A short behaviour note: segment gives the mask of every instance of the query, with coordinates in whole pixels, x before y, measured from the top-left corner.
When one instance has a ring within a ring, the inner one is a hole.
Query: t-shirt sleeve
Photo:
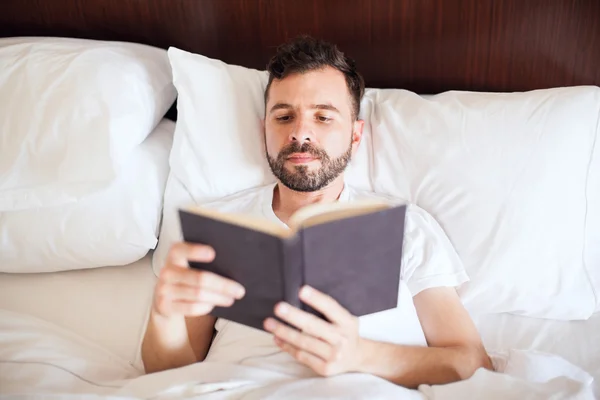
[[[469,280],[463,264],[446,234],[434,218],[423,209],[412,204],[408,206],[406,215],[402,262],[402,279],[407,285],[413,297],[425,289],[436,287],[456,287]]]

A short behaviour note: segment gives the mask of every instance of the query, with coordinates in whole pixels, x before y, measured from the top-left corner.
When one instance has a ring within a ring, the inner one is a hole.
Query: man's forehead
[[[349,108],[350,104],[349,93],[343,73],[330,67],[304,73],[291,74],[281,80],[273,80],[270,88],[267,105],[269,109],[274,105],[283,104],[294,106],[314,107],[316,105],[329,105],[343,112],[342,108]]]

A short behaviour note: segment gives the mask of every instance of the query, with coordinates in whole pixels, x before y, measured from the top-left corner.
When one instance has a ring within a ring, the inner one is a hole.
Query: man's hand
[[[410,388],[416,388],[421,384],[444,384],[468,378],[479,368],[493,369],[474,325],[454,289],[444,287],[428,289],[415,296],[414,301],[429,346],[409,346],[368,340],[359,337],[358,320],[330,297],[312,288],[307,291],[305,286],[300,296],[304,302],[323,314],[331,323],[284,303],[276,305],[275,314],[299,330],[291,328],[271,318],[265,320],[265,329],[274,334],[278,346],[322,376],[328,376],[349,372],[369,373]]]
[[[211,262],[215,256],[214,250],[209,246],[186,243],[178,243],[173,245],[169,253],[166,264],[160,272],[158,281],[155,287],[153,307],[154,312],[163,317],[182,316],[186,317],[206,315],[210,313],[215,306],[231,306],[236,299],[241,299],[244,295],[244,288],[238,283],[215,274],[208,272],[189,268],[188,261]]]
[[[214,330],[215,318],[209,315],[215,306],[229,306],[244,295],[244,289],[240,284],[212,273],[189,268],[189,260],[204,263],[211,262],[215,256],[214,250],[209,246],[187,243],[176,243],[171,248],[165,265],[161,271],[155,287],[152,307],[142,345],[142,359],[146,373],[157,372],[180,367],[204,360],[211,344]]]
[[[274,334],[275,343],[283,350],[290,354],[301,363],[309,367],[319,375],[328,376],[349,372],[356,371],[361,360],[358,318],[352,315],[331,297],[313,288],[305,286],[300,292],[300,299],[326,317],[330,323],[286,303],[279,303],[275,308],[275,315],[298,329],[291,328],[272,318],[266,319],[264,325],[266,330]]]

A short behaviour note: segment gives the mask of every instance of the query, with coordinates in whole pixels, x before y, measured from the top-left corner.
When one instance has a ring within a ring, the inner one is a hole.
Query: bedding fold
[[[97,396],[108,399],[192,399],[246,399],[365,398],[433,399],[437,400],[463,398],[510,399],[545,399],[551,396],[555,399],[593,399],[592,376],[559,356],[533,351],[507,349],[491,354],[497,371],[478,370],[470,379],[446,385],[422,385],[416,390],[411,390],[367,374],[347,374],[329,378],[313,377],[306,378],[262,368],[225,363],[205,362],[153,374],[143,375],[127,362],[91,342],[53,324],[31,316],[0,309],[0,384],[0,395],[15,397],[29,395],[55,395],[63,398],[76,395],[80,398]]]

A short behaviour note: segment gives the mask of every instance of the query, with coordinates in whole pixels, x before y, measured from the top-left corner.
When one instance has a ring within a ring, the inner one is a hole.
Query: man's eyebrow
[[[291,104],[285,103],[277,103],[273,106],[272,106],[269,112],[269,114],[273,113],[275,111],[282,109],[293,109],[293,107]]]
[[[310,106],[310,108],[315,109],[328,110],[341,114],[341,112],[334,106],[330,104],[314,104]],[[278,110],[285,109],[291,109],[295,108],[290,104],[286,103],[275,103],[277,104],[273,105],[269,111],[269,115],[270,114]]]
[[[330,104],[314,104],[316,105],[312,105],[311,108],[318,109],[328,110],[341,114],[339,110],[334,106]]]

